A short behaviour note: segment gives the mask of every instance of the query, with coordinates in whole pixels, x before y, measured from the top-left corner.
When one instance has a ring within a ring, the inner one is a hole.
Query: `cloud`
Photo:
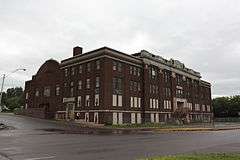
[[[94,0],[85,1],[63,0],[59,1],[55,0],[47,1],[21,0],[23,1],[12,0],[8,1],[0,0],[0,49],[1,53],[0,73],[9,72],[19,67],[25,67],[29,70],[24,73],[20,72],[11,79],[13,85],[23,85],[25,80],[30,79],[31,75],[35,74],[42,63],[46,60],[52,58],[60,60],[71,56],[72,47],[79,45],[83,47],[85,52],[105,45],[130,54],[144,49],[167,58],[173,58],[181,60],[186,66],[201,72],[203,78],[211,82],[213,87],[213,95],[228,95],[239,94],[240,74],[239,60],[240,56],[240,21],[239,17],[240,13],[240,0],[194,0],[173,0],[169,1],[163,0],[144,0],[140,1],[134,0],[124,0],[120,1],[110,0],[104,0],[100,1]]]

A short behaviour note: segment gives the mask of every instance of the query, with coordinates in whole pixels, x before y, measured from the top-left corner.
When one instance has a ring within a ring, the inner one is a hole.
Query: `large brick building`
[[[182,63],[174,59],[167,60],[143,50],[141,52],[129,55],[107,47],[100,48],[83,54],[81,46],[73,48],[73,56],[58,63],[57,61],[51,60],[46,61],[40,68],[36,75],[34,75],[31,81],[27,81],[25,87],[26,101],[25,110],[25,114],[32,116],[44,118],[51,118],[83,121],[101,124],[113,124],[136,123],[150,122],[155,123],[166,122],[172,120],[172,115],[177,109],[188,108],[188,117],[189,121],[199,121],[210,122],[212,118],[211,97],[211,84],[201,80],[201,74],[188,68]]]

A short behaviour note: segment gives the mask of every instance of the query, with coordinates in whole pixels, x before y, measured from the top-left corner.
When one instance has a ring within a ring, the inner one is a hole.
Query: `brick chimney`
[[[83,51],[82,47],[77,46],[73,48],[73,56],[81,55],[82,53],[82,49]]]

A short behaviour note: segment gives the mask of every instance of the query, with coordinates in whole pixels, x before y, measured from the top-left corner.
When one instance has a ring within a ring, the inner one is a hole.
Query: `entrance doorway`
[[[75,108],[75,104],[73,103],[68,103],[66,107],[66,120],[74,120],[75,118],[75,111],[74,113]]]
[[[183,109],[184,107],[184,102],[179,102],[178,100],[177,105],[177,109]]]

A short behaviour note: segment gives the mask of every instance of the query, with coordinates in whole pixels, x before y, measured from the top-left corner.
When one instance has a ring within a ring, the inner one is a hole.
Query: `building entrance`
[[[75,118],[75,111],[74,113],[75,108],[75,104],[73,103],[68,103],[66,106],[66,120],[74,120]]]

